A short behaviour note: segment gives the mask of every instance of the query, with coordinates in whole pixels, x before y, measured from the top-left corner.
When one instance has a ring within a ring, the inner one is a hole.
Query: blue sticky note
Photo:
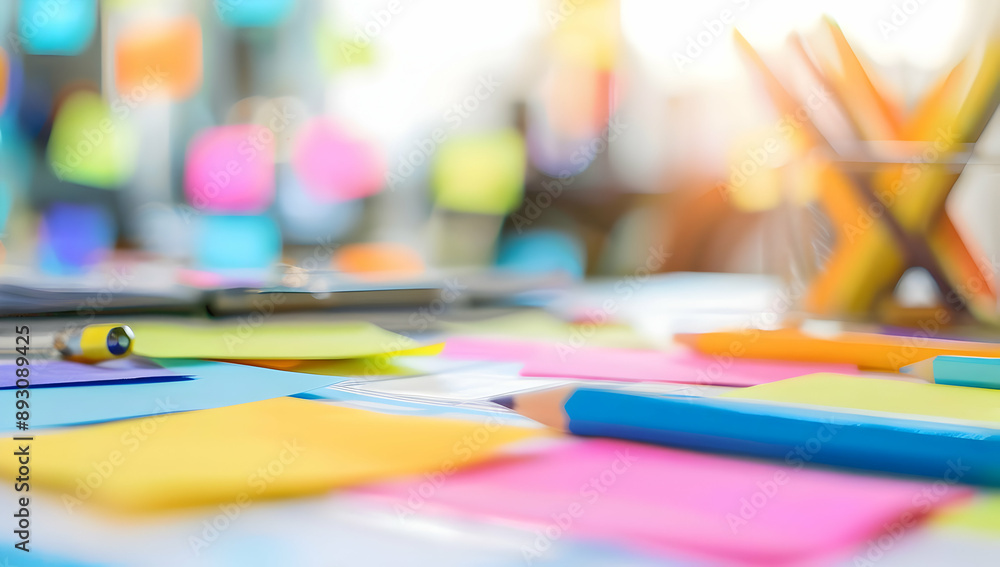
[[[508,237],[501,243],[497,263],[499,267],[522,273],[537,274],[561,271],[575,278],[582,277],[584,272],[584,252],[581,243],[576,239],[562,232],[551,230],[537,230]]]
[[[247,270],[268,268],[280,258],[281,248],[281,238],[279,230],[275,222],[267,216],[209,215],[201,219],[196,244],[196,260],[198,267],[209,271],[226,270]]]
[[[183,359],[156,359],[156,363],[177,375],[194,377],[190,380],[119,385],[42,388],[31,391],[28,423],[31,429],[92,423],[169,413],[229,406],[296,394],[324,387],[347,379],[342,377],[290,372],[229,363]],[[0,390],[0,403],[13,408],[16,403],[16,390]],[[10,434],[17,431],[15,417],[12,412],[0,429]]]
[[[275,26],[287,17],[294,6],[294,0],[215,0],[216,11],[223,23],[232,27],[268,27]]]
[[[94,34],[97,17],[97,0],[21,0],[18,15],[18,25],[19,39],[25,51],[32,54],[59,55],[77,55],[86,48]]]

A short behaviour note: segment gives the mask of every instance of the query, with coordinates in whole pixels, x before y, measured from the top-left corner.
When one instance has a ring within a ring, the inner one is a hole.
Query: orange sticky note
[[[183,99],[192,95],[201,85],[203,71],[202,54],[202,35],[199,22],[194,16],[174,20],[140,24],[129,29],[121,35],[115,47],[115,78],[117,90],[124,96],[142,92],[146,93],[141,97],[156,95],[159,91],[173,99]]]
[[[341,271],[359,276],[363,275],[369,279],[378,279],[382,277],[389,279],[396,277],[421,274],[425,268],[420,255],[412,248],[402,244],[384,243],[360,243],[343,246],[338,250],[333,259],[334,266]]]

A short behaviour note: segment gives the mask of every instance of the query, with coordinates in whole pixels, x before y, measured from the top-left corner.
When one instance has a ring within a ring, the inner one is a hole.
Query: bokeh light
[[[280,232],[275,222],[269,216],[215,215],[205,215],[199,219],[197,236],[195,240],[195,263],[198,268],[211,271],[267,270],[281,257],[281,241]]]
[[[373,64],[375,60],[375,50],[371,41],[363,41],[343,35],[332,29],[324,23],[320,23],[315,26],[314,36],[315,48],[325,71],[331,74],[352,67],[363,67]]]
[[[503,214],[511,212],[519,205],[523,191],[526,161],[524,140],[515,130],[492,133],[457,137],[441,145],[433,165],[432,183],[434,188],[436,204],[442,208],[454,211],[489,214]]]
[[[120,95],[127,96],[134,91],[142,91],[175,99],[185,99],[195,93],[201,86],[203,70],[202,37],[201,26],[197,18],[192,16],[175,19],[145,22],[126,29],[117,40],[115,47],[115,86]]]
[[[36,0],[21,0],[18,13],[18,40],[26,53],[45,55],[76,55],[87,47],[93,37],[97,20],[97,0],[74,0],[70,1]]]
[[[564,232],[553,230],[537,230],[519,234],[512,234],[501,241],[497,259],[497,267],[525,274],[545,274],[553,272],[561,272],[576,279],[584,275],[584,250],[581,242],[576,238]]]
[[[13,202],[13,196],[8,186],[4,181],[0,180],[0,237],[4,234],[7,222]]]
[[[258,213],[266,209],[273,200],[275,185],[274,160],[274,133],[268,128],[253,124],[242,124],[215,127],[204,130],[193,139],[189,146],[185,163],[184,188],[188,203],[200,210],[225,213]]]
[[[79,184],[105,189],[116,189],[131,176],[134,170],[137,151],[135,134],[128,123],[115,114],[109,104],[96,93],[80,90],[67,96],[60,107],[54,121],[48,144],[48,157],[50,168],[59,179]]]
[[[7,30],[10,21],[11,21],[15,4],[14,2],[5,2],[0,4],[0,30]]]
[[[293,147],[292,165],[303,186],[318,200],[335,201],[362,198],[376,193],[383,186],[382,163],[371,144],[349,133],[332,121],[324,118],[309,120],[299,131]]]
[[[411,247],[400,243],[363,243],[346,245],[338,249],[333,258],[333,266],[338,270],[365,280],[391,280],[419,275],[425,271],[425,265],[419,253]]]
[[[285,240],[289,243],[311,245],[321,242],[335,241],[344,238],[359,225],[362,219],[363,201],[359,200],[331,201],[319,200],[303,187],[290,167],[280,165],[278,175],[277,208]]]
[[[546,12],[547,23],[555,28],[551,41],[554,52],[558,58],[578,64],[602,70],[611,70],[616,63],[618,50],[619,19],[618,4],[617,0],[579,0],[575,2],[554,2],[555,6]]]
[[[48,207],[42,217],[39,227],[39,249],[38,256],[41,269],[49,274],[75,274],[84,272],[107,257],[114,242],[117,232],[114,222],[107,210],[103,206],[89,204],[58,202]]]
[[[4,49],[0,46],[0,116],[4,113],[9,95],[11,79],[11,67],[9,57]]]
[[[2,56],[3,60],[3,70],[0,70],[0,81],[4,81],[3,94],[3,105],[0,105],[0,117],[14,117],[20,106],[24,82],[24,70],[19,58],[15,57],[0,48],[3,52]]]
[[[931,373],[896,374],[916,340],[980,355],[1000,352],[1000,237],[995,177],[1000,136],[1000,3],[993,0],[418,0],[0,0],[0,323],[0,336],[31,326],[31,379],[30,417],[15,416],[13,368],[0,371],[8,425],[40,432],[30,515],[35,563],[105,565],[297,565],[330,563],[453,566],[843,565],[878,553],[882,566],[920,563],[993,567],[1000,552],[1000,492],[1000,459],[972,447],[983,440],[925,433],[981,429],[989,389],[931,384]],[[87,364],[58,360],[48,334],[112,319],[135,330],[135,358]],[[836,411],[862,428],[913,418],[921,425],[892,433],[929,441],[900,444],[901,458],[878,458],[878,439],[853,432],[817,443],[812,426]],[[753,420],[799,421],[771,445],[804,446],[814,458],[795,467],[783,454],[704,454],[723,446],[760,449],[736,404],[755,402]],[[733,416],[709,421],[710,443],[673,446],[689,420],[640,423],[620,412],[636,394],[638,404]],[[783,391],[837,400],[829,409],[776,407]],[[893,396],[913,407],[875,408],[882,387],[926,389],[925,396]],[[123,449],[123,419],[142,429],[142,447]],[[9,482],[32,464],[0,457],[0,474]],[[591,439],[575,439],[587,408],[600,414]],[[977,466],[941,476],[940,462],[960,457]],[[73,382],[48,384],[46,373],[64,363]],[[539,416],[520,394],[558,404]],[[77,381],[135,370],[138,380]],[[912,497],[925,486],[941,497],[923,507]],[[576,478],[593,481],[595,501],[579,490]],[[558,386],[588,390],[571,404]]]
[[[287,18],[295,6],[295,0],[242,0],[235,2],[228,0],[214,0],[215,9],[222,22],[231,27],[268,27],[277,25]]]

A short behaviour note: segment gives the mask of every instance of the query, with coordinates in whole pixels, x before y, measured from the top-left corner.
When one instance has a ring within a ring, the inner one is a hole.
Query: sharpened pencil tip
[[[497,398],[493,399],[492,402],[505,407],[509,409],[514,409],[515,402],[515,398],[512,396],[504,396]]]

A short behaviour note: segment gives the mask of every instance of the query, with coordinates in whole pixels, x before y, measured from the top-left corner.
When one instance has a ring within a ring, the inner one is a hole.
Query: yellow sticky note
[[[934,525],[971,530],[991,534],[995,537],[1000,536],[1000,495],[994,493],[979,496],[970,502],[948,507],[941,512],[932,516],[930,522]]]
[[[507,214],[513,211],[521,204],[526,166],[525,144],[519,133],[513,129],[498,132],[466,136],[449,140],[441,145],[434,162],[432,179],[437,206],[454,211],[484,214]]]
[[[842,408],[927,416],[976,421],[1000,422],[1000,390],[918,383],[824,373],[788,379],[729,392],[722,396],[727,397],[786,403],[806,404]]]
[[[360,358],[321,360],[283,360],[279,359],[263,360],[246,360],[234,361],[247,365],[311,374],[330,376],[353,377],[389,376],[396,377],[421,375],[426,372],[395,364],[391,355],[378,355]]]
[[[37,435],[30,443],[32,488],[54,492],[70,510],[99,506],[126,512],[140,512],[184,506],[217,504],[243,508],[258,500],[316,493],[403,475],[437,472],[447,476],[459,468],[486,460],[503,444],[544,434],[543,430],[503,426],[493,419],[482,422],[384,414],[292,398],[278,398],[242,405],[114,422],[48,435]],[[0,472],[10,480],[17,476],[17,459],[2,459]],[[10,454],[27,443],[7,439],[0,441],[3,453]]]
[[[135,335],[134,353],[145,357],[164,358],[241,359],[339,359],[361,357],[413,349],[421,346],[416,341],[366,322],[314,323],[298,323],[270,322],[266,320],[256,326],[245,323],[239,324],[192,323],[188,324],[149,322],[129,323]]]
[[[613,324],[571,324],[540,310],[530,310],[488,319],[469,322],[442,322],[442,326],[454,335],[481,336],[502,339],[535,339],[543,341],[577,344],[584,340],[588,346],[627,348],[652,348],[652,344],[629,326]]]
[[[287,359],[246,359],[231,361],[249,365],[303,373],[334,376],[392,376],[399,377],[421,375],[423,371],[395,364],[396,356],[437,356],[444,350],[445,342],[405,350],[350,359],[317,359],[309,360]]]

